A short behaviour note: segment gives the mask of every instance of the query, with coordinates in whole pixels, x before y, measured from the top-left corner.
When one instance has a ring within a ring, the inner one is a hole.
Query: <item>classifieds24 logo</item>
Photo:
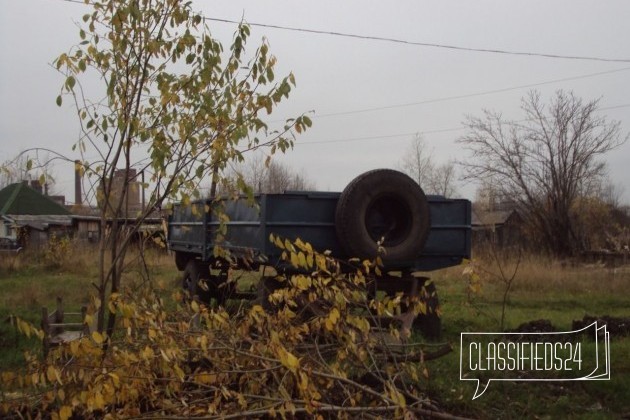
[[[599,326],[594,322],[588,326],[575,331],[540,333],[489,333],[485,332],[461,333],[460,342],[460,381],[477,381],[477,387],[472,400],[482,396],[492,381],[567,381],[610,380],[610,355],[609,334],[605,325]]]

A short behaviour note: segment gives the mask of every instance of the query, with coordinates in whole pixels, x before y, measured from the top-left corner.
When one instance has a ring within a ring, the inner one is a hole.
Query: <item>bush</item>
[[[403,300],[401,296],[376,302],[367,298],[366,278],[378,266],[366,261],[350,275],[342,274],[338,262],[325,255],[314,252],[309,244],[276,241],[284,250],[284,259],[304,274],[281,275],[274,279],[279,285],[256,304],[240,306],[233,314],[222,308],[210,308],[196,301],[184,302],[179,292],[176,297],[180,303],[177,310],[167,312],[162,301],[149,291],[134,295],[115,293],[107,304],[109,310],[117,314],[118,331],[112,338],[96,333],[55,349],[45,361],[29,356],[27,369],[22,373],[9,372],[2,375],[5,392],[0,410],[5,414],[66,418],[102,416],[122,417],[148,415],[167,416],[206,416],[229,417],[252,416],[292,417],[296,415],[350,417],[368,415],[390,417],[408,414],[429,415],[435,407],[417,390],[417,385],[427,373],[422,360],[429,357],[418,345],[402,344],[397,328],[380,329],[373,315],[395,313]],[[25,332],[32,333],[34,329],[24,323],[18,323]],[[95,302],[90,312],[96,314],[99,304]],[[262,305],[275,309],[265,312]]]
[[[44,248],[43,257],[44,261],[47,267],[52,268],[60,268],[67,265],[72,257],[71,249],[74,248],[71,240],[68,236],[59,237],[55,235],[51,235],[45,249]]]

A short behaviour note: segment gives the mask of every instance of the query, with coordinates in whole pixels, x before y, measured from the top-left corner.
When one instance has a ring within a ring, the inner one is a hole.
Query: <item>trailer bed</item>
[[[333,192],[289,192],[282,194],[261,194],[255,196],[253,202],[244,198],[236,200],[224,200],[220,202],[228,219],[223,222],[227,230],[224,242],[216,244],[217,232],[221,223],[216,212],[212,210],[213,202],[209,200],[199,200],[187,205],[175,205],[168,222],[168,242],[170,250],[188,255],[206,262],[213,260],[215,246],[220,245],[238,257],[247,257],[264,264],[278,265],[282,251],[269,241],[270,234],[291,240],[300,239],[311,244],[313,248],[321,252],[328,250],[334,256],[341,259],[348,259],[354,257],[345,253],[337,237],[335,226],[335,213],[341,193]],[[422,252],[414,260],[396,262],[386,268],[422,271],[430,271],[460,264],[463,259],[471,257],[471,202],[464,199],[447,199],[441,196],[428,195],[427,199],[430,213],[430,230]]]

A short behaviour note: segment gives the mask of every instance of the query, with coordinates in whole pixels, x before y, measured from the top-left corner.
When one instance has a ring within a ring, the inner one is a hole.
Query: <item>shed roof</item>
[[[23,183],[14,183],[0,190],[0,215],[70,215],[69,211],[59,204]]]
[[[493,226],[491,225],[499,226],[505,224],[510,217],[518,211],[514,210],[502,210],[500,211],[473,211],[472,216],[472,226]]]
[[[42,231],[46,230],[51,226],[63,226],[68,227],[72,226],[72,215],[11,215],[10,218],[5,218],[12,221],[16,226],[27,226]]]

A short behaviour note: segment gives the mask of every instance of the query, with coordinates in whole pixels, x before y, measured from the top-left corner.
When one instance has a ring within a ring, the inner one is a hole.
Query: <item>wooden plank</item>
[[[53,345],[58,345],[63,343],[67,343],[78,339],[84,336],[84,333],[81,331],[65,331],[53,337],[51,337],[50,342]]]

